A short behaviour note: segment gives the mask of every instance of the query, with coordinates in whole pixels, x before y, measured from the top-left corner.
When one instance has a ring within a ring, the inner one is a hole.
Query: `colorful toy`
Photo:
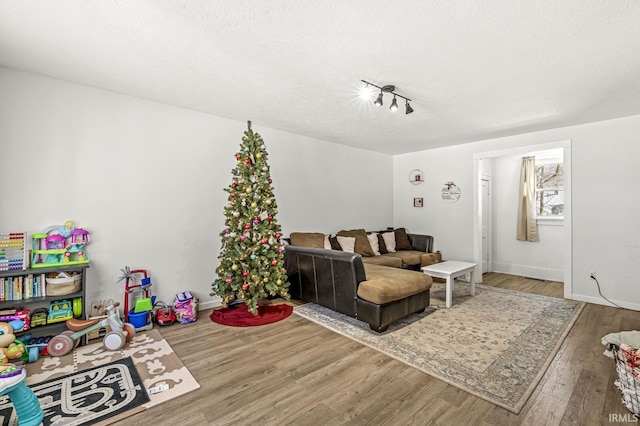
[[[30,324],[32,328],[35,327],[48,324],[47,323],[47,319],[49,311],[45,308],[36,308],[31,314],[30,320]]]
[[[15,270],[22,270],[27,268],[28,258],[26,240],[27,242],[27,232],[22,232],[20,233],[0,233],[0,271]]]
[[[153,329],[152,312],[153,304],[151,294],[150,296],[151,279],[148,275],[147,270],[141,269],[132,270],[127,266],[120,270],[122,274],[118,282],[125,280],[125,295],[124,302],[125,320],[134,325],[137,331],[148,330]],[[130,305],[135,308],[130,310]],[[139,281],[141,284],[134,284]]]
[[[198,305],[198,299],[194,297],[190,291],[186,292],[178,293],[175,298],[173,306],[177,321],[181,324],[188,324],[197,321]]]
[[[167,306],[165,302],[159,301],[154,304],[154,318],[156,323],[160,325],[170,325],[176,321],[176,316],[174,311],[172,307]]]
[[[4,365],[12,361],[19,360],[26,349],[24,344],[16,339],[13,327],[8,323],[4,322],[0,322],[0,365]]]
[[[85,251],[85,247],[89,242],[89,233],[85,230],[81,228],[76,228],[72,221],[68,221],[62,226],[51,227],[41,233],[36,233],[32,235],[32,246],[31,267],[33,268],[82,264],[90,263]]]
[[[97,318],[87,320],[73,319],[67,320],[66,325],[69,330],[65,331],[51,339],[47,346],[47,351],[51,356],[60,357],[66,355],[79,344],[79,339],[94,330],[109,326],[111,331],[107,332],[103,339],[103,344],[106,349],[110,351],[118,350],[123,347],[125,343],[131,340],[135,335],[135,327],[130,323],[122,321],[118,309],[119,303],[116,303],[107,307],[104,313],[107,316],[103,319]]]
[[[29,330],[30,326],[30,315],[28,310],[23,309],[19,310],[12,309],[10,310],[6,310],[0,311],[0,322],[6,322],[10,324],[15,332],[20,332]]]
[[[68,300],[63,300],[59,301],[55,301],[51,303],[47,320],[48,323],[54,323],[59,322],[66,321],[73,318],[73,313],[72,302]]]
[[[50,341],[54,336],[44,336],[40,337],[33,337],[26,341],[26,348],[28,352],[28,362],[32,363],[37,361],[41,353],[44,356],[48,355],[47,346]]]

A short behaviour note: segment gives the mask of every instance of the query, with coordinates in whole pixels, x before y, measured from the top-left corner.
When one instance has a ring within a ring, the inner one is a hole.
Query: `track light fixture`
[[[394,96],[390,108],[391,111],[396,111],[398,108],[396,97],[399,97],[405,100],[405,113],[408,114],[412,113],[414,110],[409,103],[412,100],[402,95],[395,93],[395,85],[386,85],[381,87],[379,86],[364,80],[361,80],[367,87],[372,86],[380,90],[379,94],[374,102],[375,105],[379,106],[383,106],[383,93],[390,93]]]

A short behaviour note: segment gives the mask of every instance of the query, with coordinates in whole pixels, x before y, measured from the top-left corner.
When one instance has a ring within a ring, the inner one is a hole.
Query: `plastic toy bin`
[[[132,310],[133,311],[129,311],[128,318],[128,322],[132,324],[135,328],[141,328],[147,325],[147,318],[149,314],[149,312],[144,312],[136,313]]]

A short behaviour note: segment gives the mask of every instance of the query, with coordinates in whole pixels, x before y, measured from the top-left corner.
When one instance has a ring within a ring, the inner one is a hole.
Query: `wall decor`
[[[461,190],[454,182],[450,181],[445,183],[442,189],[441,194],[443,200],[449,202],[457,202],[461,195]]]
[[[424,182],[424,177],[422,171],[419,169],[412,169],[409,175],[409,181],[413,184],[415,185]]]
[[[414,207],[423,207],[423,198],[414,198]]]

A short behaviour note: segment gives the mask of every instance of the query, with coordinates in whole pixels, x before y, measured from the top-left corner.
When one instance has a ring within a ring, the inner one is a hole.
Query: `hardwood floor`
[[[200,384],[201,389],[116,423],[120,425],[147,425],[153,423],[176,425],[341,425],[574,425],[602,425],[630,414],[620,401],[620,394],[613,384],[616,375],[613,360],[603,355],[602,335],[623,330],[640,329],[640,312],[587,304],[537,388],[519,415],[514,414],[436,379],[376,351],[326,329],[294,314],[285,320],[268,326],[240,328],[222,326],[209,321],[210,310],[201,312],[197,322],[189,325],[173,325],[159,329]],[[486,274],[482,284],[562,298],[562,283],[533,280],[499,274]]]

